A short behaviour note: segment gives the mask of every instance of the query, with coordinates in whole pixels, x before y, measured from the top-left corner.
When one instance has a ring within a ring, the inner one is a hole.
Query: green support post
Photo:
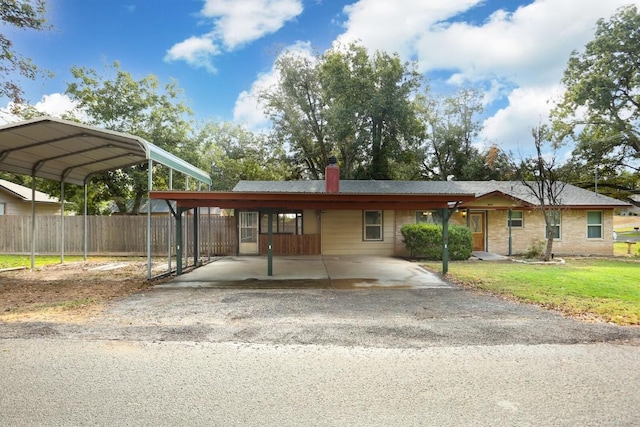
[[[175,235],[176,251],[176,274],[181,276],[182,272],[182,258],[183,254],[182,249],[182,215],[183,209],[178,207],[175,215],[176,237]]]
[[[273,240],[273,212],[269,210],[268,217],[268,276],[273,276],[273,252],[272,248]]]
[[[510,208],[508,211],[508,255],[512,257],[512,211]]]
[[[199,208],[194,208],[193,222],[194,230],[193,245],[194,245],[193,249],[194,253],[194,267],[200,267],[199,232],[199,227],[200,213]]]
[[[442,248],[442,258],[443,262],[442,269],[445,276],[448,272],[449,251],[448,246],[448,228],[449,216],[450,214],[448,209],[441,209],[443,224],[442,237],[443,235]]]

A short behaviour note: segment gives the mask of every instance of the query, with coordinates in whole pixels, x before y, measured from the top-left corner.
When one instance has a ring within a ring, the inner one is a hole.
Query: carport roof
[[[230,192],[157,191],[150,192],[150,199],[161,199],[177,201],[178,207],[187,208],[213,206],[223,208],[250,209],[311,209],[364,210],[368,209],[413,210],[444,208],[454,204],[472,201],[476,197],[472,193],[463,191],[453,182],[372,181],[340,181],[340,192],[325,192],[325,181],[242,181]]]
[[[0,126],[0,170],[10,172],[81,185],[94,174],[138,164],[151,160],[210,185],[211,180],[208,174],[174,155],[137,136],[50,117],[42,117],[34,119]]]

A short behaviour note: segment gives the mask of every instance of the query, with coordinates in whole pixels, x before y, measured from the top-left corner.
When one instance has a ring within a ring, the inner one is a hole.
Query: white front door
[[[239,212],[239,254],[243,255],[254,254],[259,254],[258,229],[259,212]]]

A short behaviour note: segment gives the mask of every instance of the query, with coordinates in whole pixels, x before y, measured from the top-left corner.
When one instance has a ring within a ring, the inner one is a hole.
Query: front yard
[[[510,261],[493,262],[489,261],[477,261],[455,262],[450,264],[448,279],[465,286],[480,289],[505,298],[510,298],[560,311],[570,316],[588,320],[612,322],[621,325],[640,325],[640,260],[634,258],[620,259],[575,258],[566,260],[566,264],[558,265],[542,265],[517,263]],[[437,273],[441,268],[441,263],[424,263],[425,267]]]

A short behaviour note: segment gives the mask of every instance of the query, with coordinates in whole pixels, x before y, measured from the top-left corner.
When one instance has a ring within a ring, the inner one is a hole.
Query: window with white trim
[[[551,228],[553,229],[554,235],[554,239],[560,239],[561,235],[561,212],[559,211],[552,211],[545,214],[550,215],[551,215]],[[547,238],[545,230],[545,239]],[[545,229],[546,230],[546,226]]]
[[[515,210],[510,212],[510,221],[508,216],[507,225],[508,227],[517,228],[522,228],[524,223],[524,213],[521,209],[517,211]]]
[[[602,239],[603,235],[602,229],[603,230],[602,211],[587,211],[587,239]]]
[[[5,215],[5,203],[0,203],[0,215]]]
[[[383,211],[363,211],[363,241],[383,241]]]

